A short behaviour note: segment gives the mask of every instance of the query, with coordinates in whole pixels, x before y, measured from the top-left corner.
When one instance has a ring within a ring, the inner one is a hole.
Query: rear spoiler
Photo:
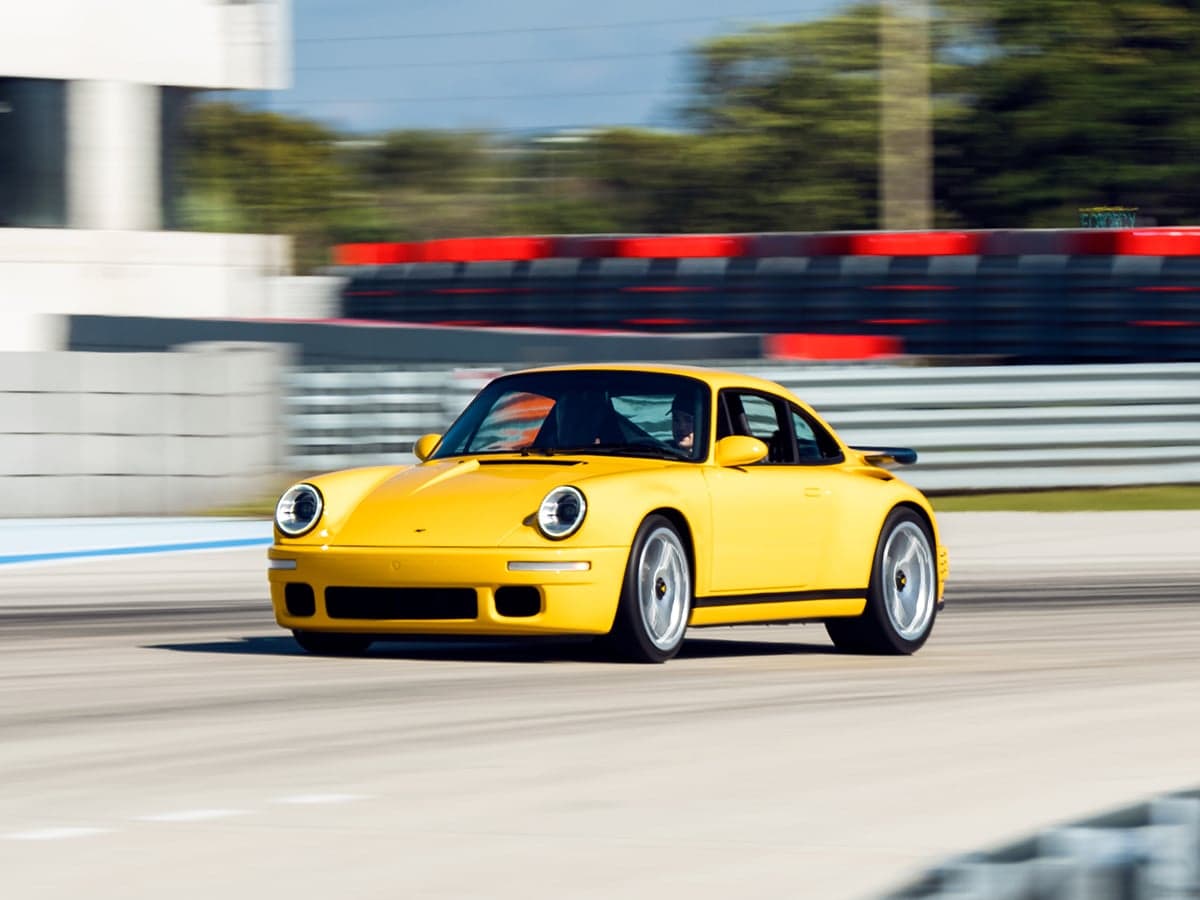
[[[863,454],[866,462],[879,466],[885,466],[889,464],[904,465],[911,465],[917,461],[918,455],[916,449],[897,447],[854,447],[850,449]]]

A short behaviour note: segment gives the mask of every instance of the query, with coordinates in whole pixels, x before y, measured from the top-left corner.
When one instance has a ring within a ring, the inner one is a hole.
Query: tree
[[[806,23],[757,28],[743,34],[715,39],[697,49],[695,69],[695,96],[684,118],[704,138],[699,171],[713,179],[697,210],[702,221],[736,230],[818,230],[874,227],[877,215],[878,104],[879,80],[878,4],[854,5],[827,19]]]
[[[1108,0],[1086,4],[1065,0],[942,0],[938,29],[946,63],[941,70],[940,91],[952,101],[943,107],[937,134],[936,193],[943,207],[960,221],[978,227],[1074,226],[1078,207],[1128,205],[1163,225],[1193,220],[1200,209],[1195,187],[1200,171],[1196,150],[1200,129],[1197,83],[1200,78],[1200,5],[1192,0]]]
[[[250,110],[228,103],[207,103],[194,106],[187,125],[187,151],[183,162],[184,192],[181,212],[185,227],[289,235],[293,238],[296,265],[302,272],[327,263],[331,221],[335,220],[346,200],[349,181],[337,157],[337,135],[314,123],[274,113]]]

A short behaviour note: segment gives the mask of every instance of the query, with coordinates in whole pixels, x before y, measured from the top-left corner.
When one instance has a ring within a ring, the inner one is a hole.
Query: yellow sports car
[[[622,655],[645,662],[663,662],[678,653],[688,626],[805,621],[823,622],[836,647],[851,651],[908,655],[924,645],[940,608],[948,564],[929,502],[883,465],[915,461],[914,451],[898,448],[850,448],[813,410],[777,384],[744,375],[691,367],[610,365],[543,368],[498,376],[477,395],[444,435],[426,435],[415,443],[415,465],[359,468],[322,475],[287,489],[277,504],[268,576],[276,619],[310,653],[362,654],[374,640],[391,635],[605,635]]]

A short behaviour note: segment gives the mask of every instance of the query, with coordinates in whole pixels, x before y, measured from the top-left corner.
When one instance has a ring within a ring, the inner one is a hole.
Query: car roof
[[[678,375],[697,379],[716,389],[735,387],[761,390],[791,397],[791,392],[776,383],[750,375],[728,370],[678,364],[599,363],[549,366],[526,369],[504,373],[505,376],[541,372],[575,371],[580,372],[633,372]]]

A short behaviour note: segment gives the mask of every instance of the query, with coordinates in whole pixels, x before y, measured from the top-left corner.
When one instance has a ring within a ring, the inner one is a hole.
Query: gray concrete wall
[[[177,514],[205,511],[274,491],[281,445],[281,375],[289,359],[287,347],[250,344],[192,344],[169,353],[0,352],[0,493],[5,517]]]

